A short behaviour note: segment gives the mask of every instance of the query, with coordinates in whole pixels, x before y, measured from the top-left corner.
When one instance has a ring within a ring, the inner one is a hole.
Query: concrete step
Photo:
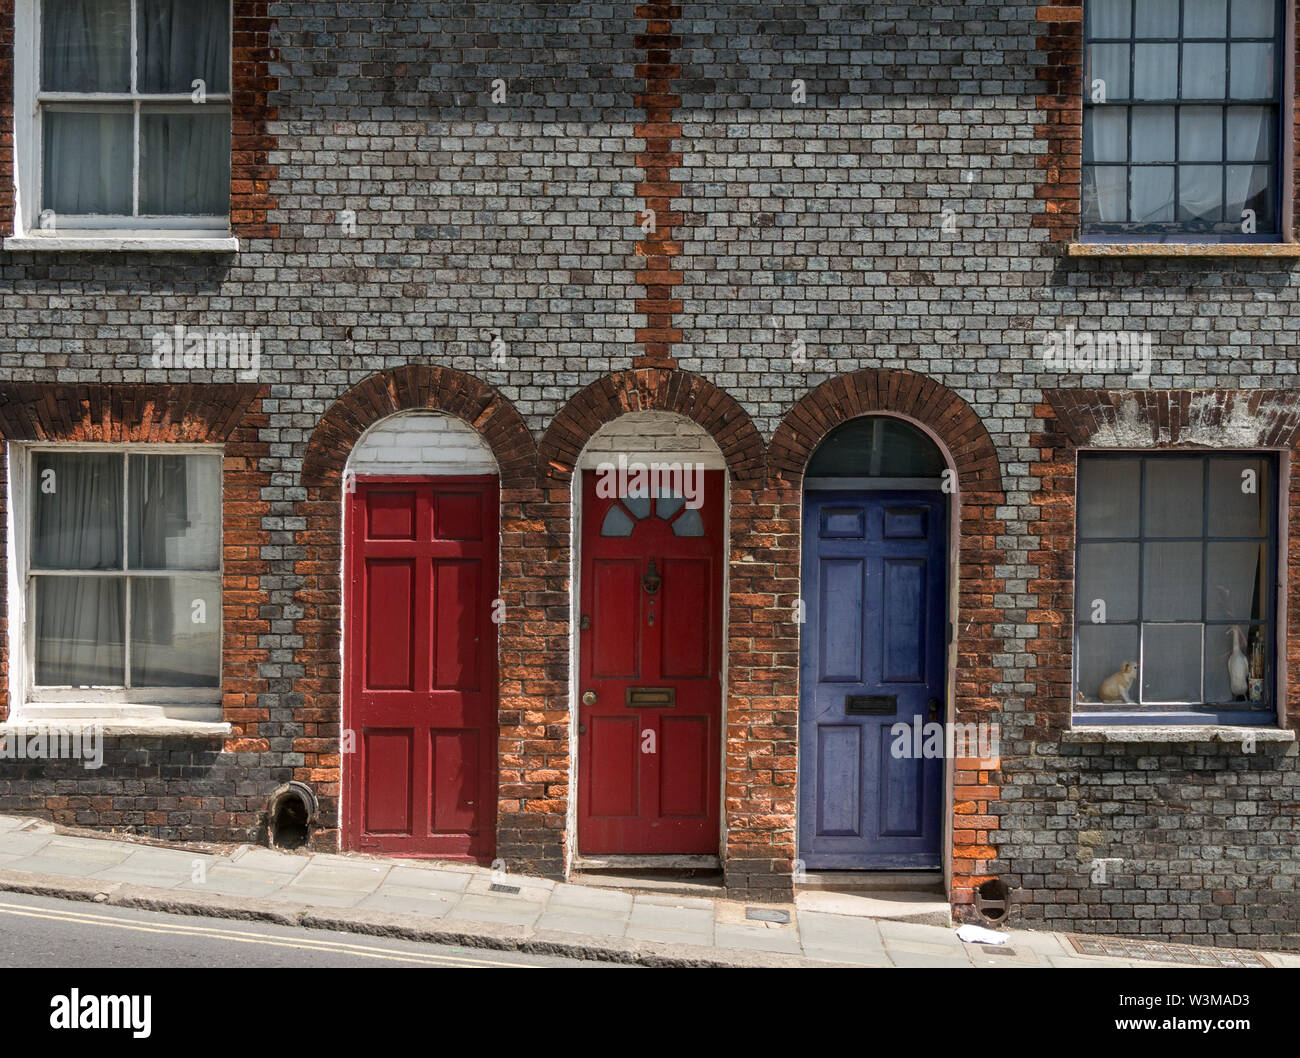
[[[796,893],[796,908],[802,912],[817,912],[946,927],[952,927],[951,909],[946,899],[928,891],[876,891],[840,892],[804,889]]]
[[[823,891],[860,893],[871,892],[935,893],[941,898],[945,896],[942,872],[937,870],[915,871],[825,871],[806,871],[802,880],[795,882],[795,891]]]
[[[664,870],[638,871],[629,869],[609,870],[580,869],[572,872],[569,883],[598,888],[605,888],[637,893],[688,896],[716,899],[725,896],[722,872],[701,870]]]

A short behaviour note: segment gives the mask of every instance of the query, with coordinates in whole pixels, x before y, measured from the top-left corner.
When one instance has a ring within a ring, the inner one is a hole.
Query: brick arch
[[[1001,467],[993,441],[976,411],[954,391],[923,375],[905,370],[869,369],[831,378],[801,398],[782,419],[768,447],[768,481],[775,486],[800,484],[808,461],[815,449],[833,428],[853,418],[871,413],[892,412],[924,424],[944,445],[954,460],[963,492],[1003,491]]]
[[[762,485],[765,443],[749,416],[734,398],[701,376],[678,369],[635,369],[605,376],[573,396],[555,416],[538,446],[543,475],[562,482],[568,481],[585,444],[603,426],[629,412],[658,410],[677,413],[695,422],[715,440],[723,454],[733,482],[749,486]]]
[[[339,482],[353,446],[370,426],[396,413],[412,410],[438,410],[458,417],[482,436],[497,459],[503,489],[531,485],[536,465],[536,446],[524,420],[511,402],[487,383],[453,368],[429,365],[408,365],[369,376],[340,396],[320,420],[312,434],[303,461],[303,484],[309,486]]]

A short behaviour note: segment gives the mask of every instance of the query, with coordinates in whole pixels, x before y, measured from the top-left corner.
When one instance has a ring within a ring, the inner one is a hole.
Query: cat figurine
[[[1138,670],[1136,662],[1127,661],[1123,663],[1120,670],[1107,677],[1102,683],[1099,690],[1099,697],[1101,701],[1110,703],[1123,702],[1129,704],[1134,704],[1129,691],[1137,675]]]

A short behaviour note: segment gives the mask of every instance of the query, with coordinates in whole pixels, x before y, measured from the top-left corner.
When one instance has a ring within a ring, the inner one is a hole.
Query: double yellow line
[[[306,938],[298,940],[268,936],[245,930],[176,924],[147,924],[84,912],[34,908],[18,904],[0,903],[0,914],[147,933],[198,938],[352,956],[396,963],[432,966],[499,967],[530,967],[526,964],[463,956],[394,951],[369,945],[324,939]]]

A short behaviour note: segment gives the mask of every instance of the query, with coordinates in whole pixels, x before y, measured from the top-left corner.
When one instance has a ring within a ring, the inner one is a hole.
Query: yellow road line
[[[123,929],[139,932],[225,940],[235,942],[340,954],[398,962],[431,965],[488,966],[511,966],[526,965],[493,960],[407,952],[395,952],[381,948],[339,941],[306,938],[300,941],[270,937],[248,931],[191,925],[149,924],[114,919],[101,915],[50,909],[35,909],[22,905],[0,903],[0,913],[23,917],[47,919],[69,923]]]

